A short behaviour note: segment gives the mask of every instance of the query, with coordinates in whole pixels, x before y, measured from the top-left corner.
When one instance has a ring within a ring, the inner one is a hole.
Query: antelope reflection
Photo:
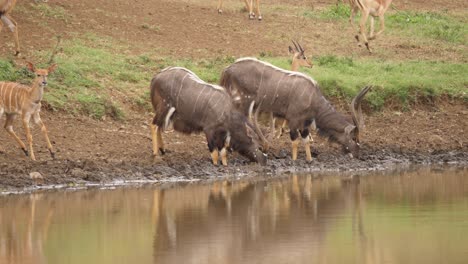
[[[295,175],[281,180],[251,182],[247,181],[223,182],[215,183],[211,186],[154,191],[154,201],[153,216],[157,226],[154,238],[154,263],[181,263],[191,259],[193,263],[239,263],[248,257],[250,262],[255,262],[256,258],[262,259],[269,258],[274,262],[282,259],[289,260],[289,252],[284,250],[282,241],[299,245],[322,245],[329,225],[334,225],[334,220],[321,218],[321,215],[333,215],[343,213],[346,209],[346,201],[350,198],[341,190],[349,186],[343,186],[339,178],[315,179],[310,176],[300,177]],[[309,258],[326,259],[321,251],[311,248]]]
[[[19,198],[16,203],[11,203],[9,199],[0,199],[0,206],[1,210],[0,217],[0,263],[17,264],[34,264],[47,263],[44,253],[44,245],[47,240],[49,229],[54,213],[54,209],[52,204],[48,204],[44,206],[37,206],[42,202],[43,194],[32,194]]]

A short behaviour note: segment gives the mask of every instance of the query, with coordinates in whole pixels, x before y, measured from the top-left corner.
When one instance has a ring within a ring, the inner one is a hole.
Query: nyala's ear
[[[58,65],[56,64],[51,65],[48,69],[48,72],[49,74],[55,71]]]
[[[294,51],[292,47],[290,45],[289,48],[289,53],[295,54],[294,53]]]
[[[27,64],[28,71],[29,69],[31,72],[35,72],[36,69],[35,68],[34,64],[28,61]]]

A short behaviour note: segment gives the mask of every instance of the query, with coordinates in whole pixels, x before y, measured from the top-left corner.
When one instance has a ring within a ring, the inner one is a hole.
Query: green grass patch
[[[466,25],[466,21],[459,20],[446,14],[431,12],[400,11],[395,13],[389,14],[386,18],[386,24],[389,29],[406,32],[410,34],[448,42],[460,44],[467,43],[468,28]]]
[[[35,5],[30,5],[30,7],[33,12],[37,12],[41,14],[44,17],[63,20],[64,21],[68,21],[70,18],[70,14],[63,7],[54,5],[44,4],[33,4]]]
[[[330,55],[313,58],[316,65],[313,69],[302,69],[302,71],[317,80],[323,92],[328,96],[350,100],[361,89],[367,85],[375,85],[373,91],[366,97],[371,106],[376,110],[381,110],[388,102],[407,108],[421,100],[432,100],[438,97],[443,96],[462,98],[468,100],[467,90],[468,86],[468,64],[424,61],[410,61],[406,62],[356,59]],[[290,60],[282,58],[267,58],[266,60],[282,68],[289,68]]]
[[[128,50],[128,47],[118,47],[113,40],[100,38],[92,35],[81,40],[66,41],[62,43],[63,52],[56,55],[57,70],[51,75],[44,99],[47,106],[55,110],[78,114],[84,114],[99,119],[106,115],[118,119],[124,118],[126,109],[138,109],[151,110],[149,96],[149,83],[154,74],[167,66],[180,66],[190,69],[207,82],[218,83],[222,70],[236,60],[233,56],[227,56],[210,59],[181,59],[177,60],[167,57],[162,58],[151,54],[129,55],[118,50]],[[328,55],[314,58],[315,68],[301,70],[317,80],[326,96],[350,100],[364,85],[375,85],[374,89],[366,98],[373,108],[379,110],[390,102],[406,108],[411,106],[423,98],[430,100],[443,96],[463,98],[468,101],[467,90],[468,86],[468,64],[458,63],[423,61],[390,61],[375,59],[360,59]],[[25,67],[15,67],[13,61],[0,58],[0,81],[14,81],[29,84],[34,77]],[[259,57],[281,68],[289,69],[291,61],[284,57],[273,57],[267,52],[262,52]],[[51,55],[44,51],[35,54],[39,61],[47,61]],[[38,64],[37,67],[46,67],[49,65]]]
[[[468,42],[467,38],[468,34],[467,20],[463,17],[452,16],[445,12],[431,12],[401,11],[393,12],[390,7],[385,16],[386,31],[396,34],[402,33],[408,36],[416,36],[459,44],[464,44]],[[327,8],[319,10],[306,10],[302,12],[301,16],[313,19],[319,19],[333,21],[340,21],[346,24],[351,12],[349,5],[344,3],[334,5],[329,5]],[[357,26],[360,20],[360,12],[358,12],[354,22]],[[376,20],[376,32],[380,27],[378,17]]]

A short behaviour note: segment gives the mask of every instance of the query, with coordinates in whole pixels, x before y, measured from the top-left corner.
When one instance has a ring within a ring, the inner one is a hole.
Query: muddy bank
[[[35,186],[62,184],[67,185],[79,185],[89,183],[106,183],[119,180],[209,179],[234,175],[270,175],[287,172],[318,171],[382,170],[405,164],[434,164],[447,163],[468,166],[468,112],[465,104],[442,106],[436,109],[425,109],[409,112],[398,112],[390,111],[368,114],[366,118],[366,129],[362,138],[363,146],[359,160],[344,156],[340,147],[315,134],[312,149],[315,157],[311,163],[306,162],[304,150],[300,147],[298,160],[293,162],[290,157],[291,144],[288,135],[284,135],[273,143],[267,166],[263,167],[249,163],[242,157],[235,153],[229,154],[229,167],[212,166],[204,135],[187,136],[172,132],[164,133],[163,136],[168,153],[156,161],[152,160],[150,134],[148,123],[152,115],[129,117],[125,122],[110,121],[97,121],[92,119],[48,112],[43,114],[56,154],[55,161],[50,157],[39,128],[33,127],[34,147],[38,161],[33,162],[28,159],[4,130],[0,130],[0,142],[4,152],[0,154],[0,190],[15,190]],[[19,136],[24,139],[21,124],[17,121],[14,125]]]
[[[171,153],[157,162],[143,161],[109,160],[105,159],[97,160],[78,160],[60,159],[34,162],[28,161],[9,163],[4,162],[0,163],[0,191],[16,191],[31,187],[37,187],[51,185],[64,185],[61,187],[67,187],[94,184],[103,184],[118,181],[164,181],[187,180],[207,180],[226,177],[269,176],[293,172],[361,171],[378,170],[387,170],[403,165],[426,164],[450,164],[459,166],[468,167],[468,150],[440,151],[435,151],[431,153],[420,153],[402,150],[398,147],[381,149],[365,147],[360,159],[351,158],[336,151],[316,154],[312,162],[307,162],[303,159],[292,161],[287,150],[283,150],[279,153],[283,157],[269,157],[268,166],[262,166],[249,163],[240,156],[233,154],[228,167],[214,166],[210,163],[209,156],[186,160]]]

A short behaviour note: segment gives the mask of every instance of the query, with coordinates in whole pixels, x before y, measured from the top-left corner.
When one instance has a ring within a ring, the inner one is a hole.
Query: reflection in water
[[[108,190],[68,191],[62,192],[0,197],[0,263],[237,263],[468,263],[468,171],[456,169],[440,171],[424,169],[405,173],[347,178],[335,176],[318,177],[296,175],[268,180],[225,181],[201,185],[154,186]]]

